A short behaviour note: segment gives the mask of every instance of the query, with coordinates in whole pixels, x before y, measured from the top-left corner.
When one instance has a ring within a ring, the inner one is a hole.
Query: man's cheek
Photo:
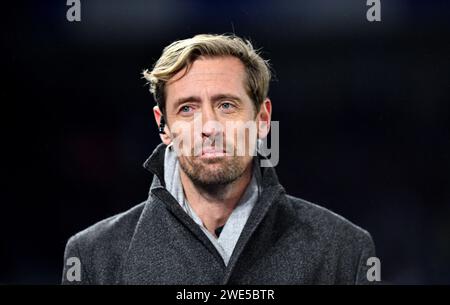
[[[191,139],[189,135],[185,133],[180,132],[176,132],[171,134],[173,135],[172,141],[173,147],[175,150],[178,156],[190,156]]]
[[[249,121],[245,122],[236,122],[227,124],[226,135],[228,145],[233,145],[232,151],[228,149],[230,148],[227,146],[227,155],[231,152],[237,156],[253,156],[255,149],[256,145],[257,135],[256,123],[253,121]]]
[[[176,150],[179,155],[190,156],[195,156],[194,147],[198,146],[197,143],[201,143],[201,133],[196,132],[195,126],[192,122],[180,121],[176,121],[171,128],[173,146]]]

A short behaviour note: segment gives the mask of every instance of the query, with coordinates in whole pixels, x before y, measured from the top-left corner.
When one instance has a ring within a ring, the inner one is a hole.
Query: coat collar
[[[260,199],[255,205],[243,229],[227,266],[224,265],[221,257],[212,243],[193,220],[187,215],[172,195],[165,189],[164,174],[164,159],[166,144],[160,144],[155,149],[148,159],[143,164],[144,168],[154,174],[153,182],[150,188],[149,197],[139,219],[129,246],[122,268],[122,280],[126,280],[126,278],[141,279],[145,282],[145,279],[151,278],[151,271],[147,264],[140,263],[139,261],[151,256],[152,249],[146,246],[146,234],[149,230],[151,225],[151,211],[156,201],[161,202],[165,205],[168,210],[200,240],[207,250],[213,255],[223,272],[222,280],[222,284],[226,284],[232,275],[234,268],[248,241],[271,207],[284,192],[284,188],[280,185],[275,171],[273,167],[269,167],[261,168],[261,186],[262,190]],[[263,158],[259,154],[257,158]]]

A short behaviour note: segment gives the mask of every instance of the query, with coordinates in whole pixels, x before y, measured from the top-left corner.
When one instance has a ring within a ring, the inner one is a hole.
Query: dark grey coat
[[[367,258],[375,255],[375,248],[370,234],[342,217],[322,207],[288,195],[279,183],[274,168],[262,168],[262,190],[261,200],[257,202],[240,236],[228,265],[224,265],[222,258],[210,241],[197,224],[186,214],[178,203],[164,187],[163,165],[165,145],[159,145],[143,166],[155,175],[151,186],[148,200],[122,213],[99,222],[70,238],[66,246],[64,262],[70,257],[78,257],[81,262],[81,282],[68,282],[66,275],[69,267],[64,264],[62,283],[67,284],[81,283],[86,284],[354,284],[367,283]]]

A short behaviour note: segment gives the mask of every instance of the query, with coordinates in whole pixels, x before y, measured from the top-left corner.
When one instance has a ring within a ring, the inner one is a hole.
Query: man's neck
[[[204,187],[194,184],[190,178],[180,168],[180,176],[186,198],[192,208],[202,221],[208,231],[215,235],[215,230],[219,227],[223,226],[241,198],[250,182],[252,177],[252,161],[243,174],[243,175],[231,183],[223,185]]]

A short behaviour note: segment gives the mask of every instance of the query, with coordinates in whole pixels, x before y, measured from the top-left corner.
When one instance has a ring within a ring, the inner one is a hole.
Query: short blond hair
[[[270,66],[267,60],[263,59],[257,50],[255,50],[249,40],[245,40],[235,35],[217,34],[201,34],[190,38],[176,41],[165,47],[160,58],[156,62],[152,71],[144,70],[143,75],[145,79],[149,82],[151,92],[161,111],[165,114],[165,85],[170,78],[186,67],[186,74],[193,62],[200,57],[217,57],[232,56],[238,58],[243,64],[245,68],[247,76],[246,88],[247,92],[254,103],[256,109],[259,110],[263,101],[267,98],[271,76]]]

